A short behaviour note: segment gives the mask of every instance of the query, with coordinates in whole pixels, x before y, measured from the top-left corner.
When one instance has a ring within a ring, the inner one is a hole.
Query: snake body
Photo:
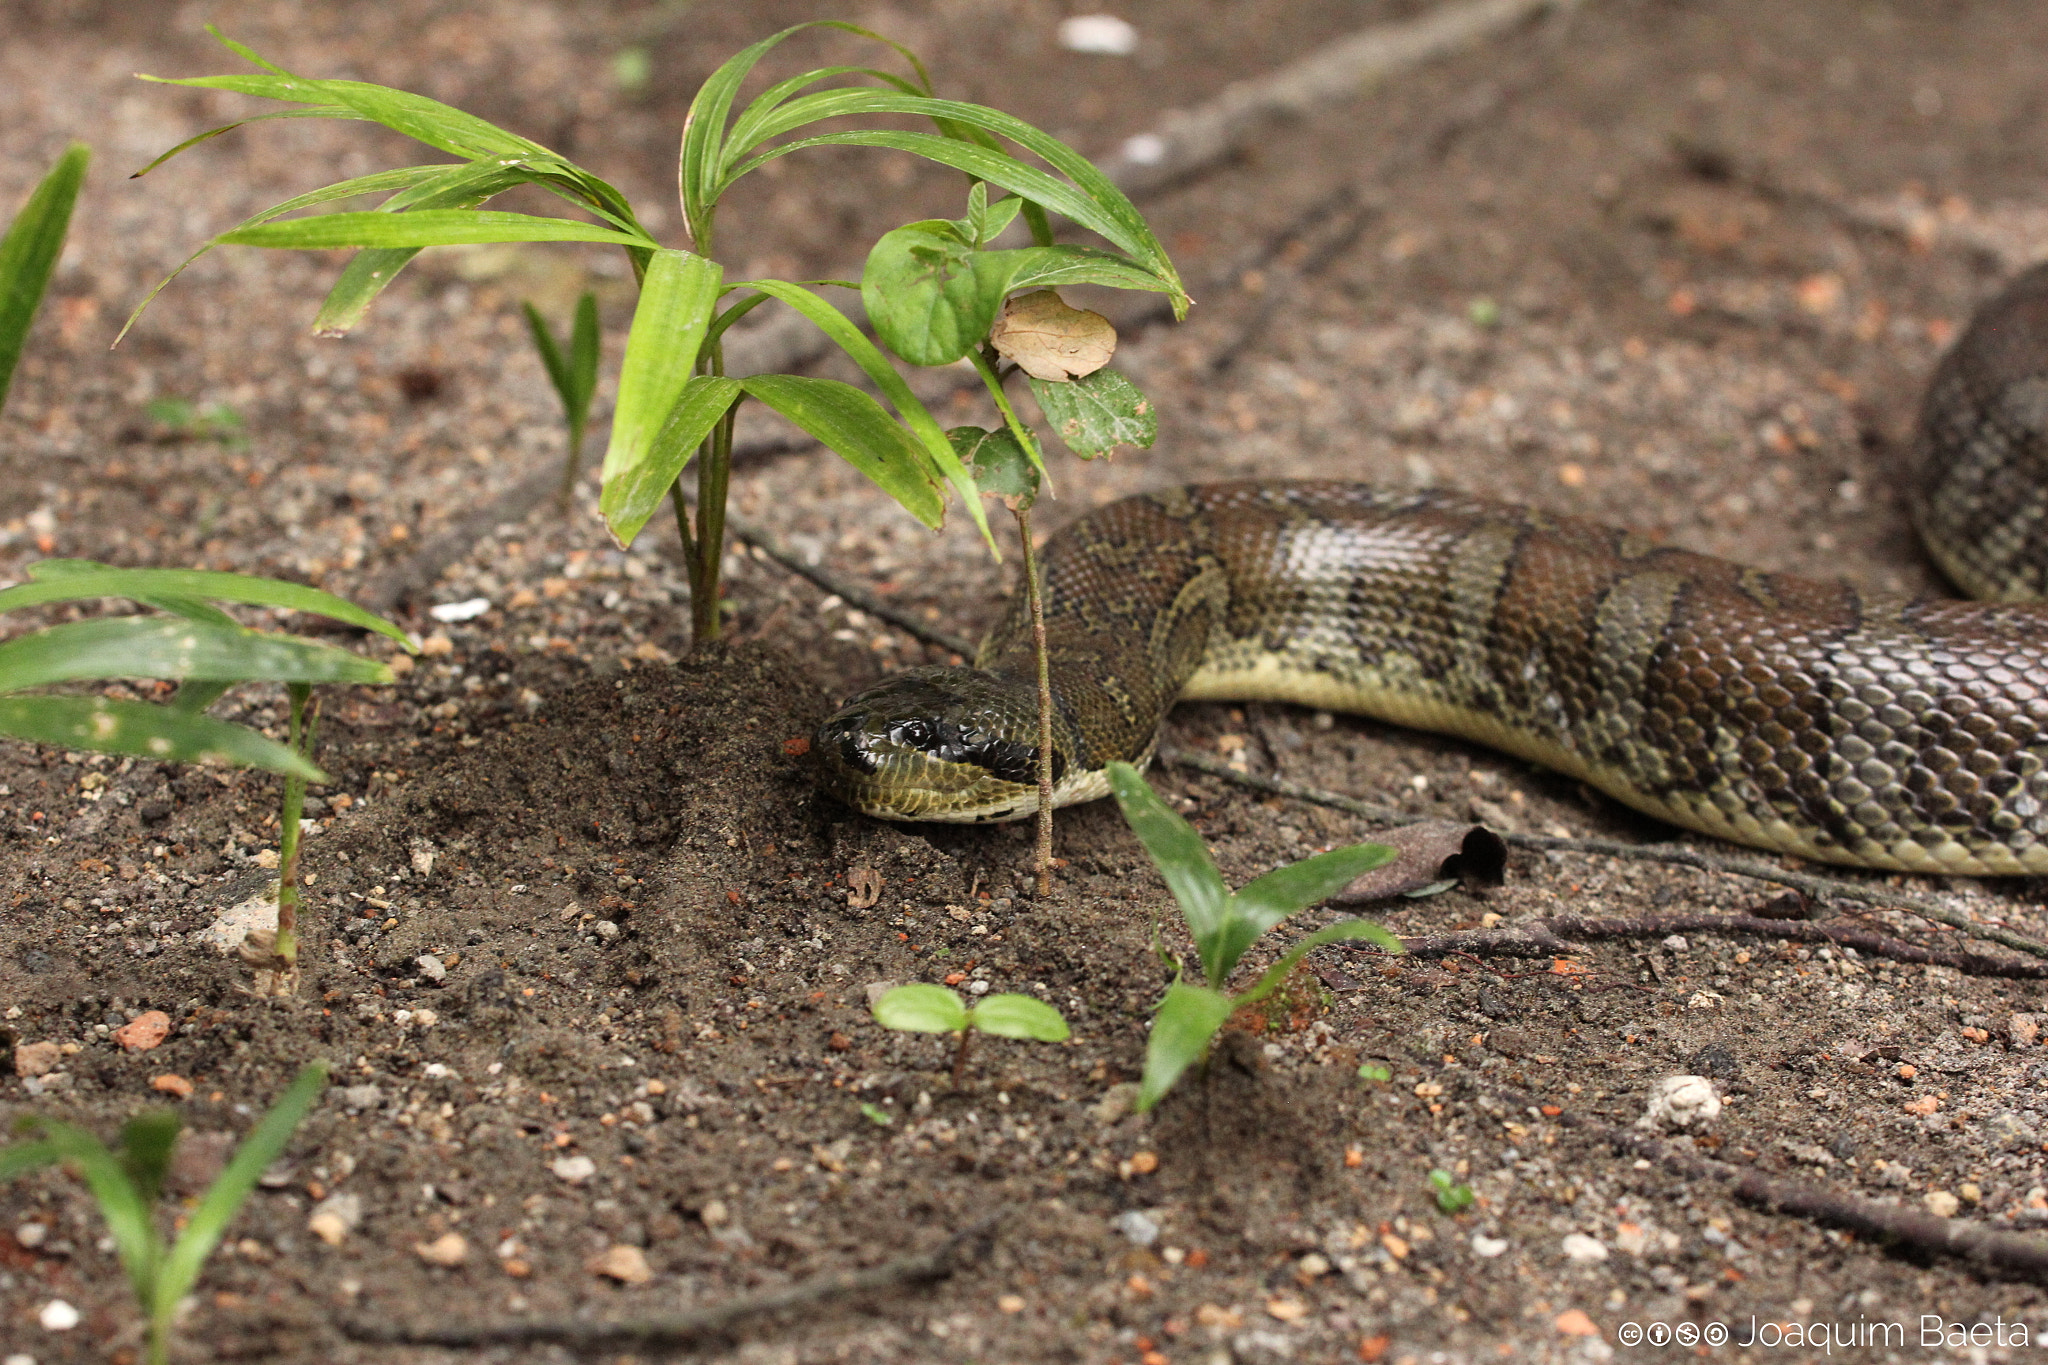
[[[2048,873],[2048,605],[1865,595],[1846,585],[1751,569],[1582,520],[1438,490],[1398,491],[1348,483],[1261,481],[1192,486],[1126,499],[1085,516],[1047,544],[1042,571],[1055,703],[1056,805],[1105,795],[1108,761],[1146,761],[1175,699],[1275,700],[1349,711],[1466,738],[1553,767],[1651,815],[1715,836],[1828,861],[1896,870],[1984,875]],[[1940,366],[1922,410],[1915,509],[1934,558],[1972,592],[2006,598],[2041,594],[2048,572],[2048,267],[2023,277],[1981,312]],[[904,820],[1011,820],[1036,810],[1037,714],[1029,622],[1020,592],[969,668],[915,668],[855,697],[818,734],[828,789],[865,813]]]

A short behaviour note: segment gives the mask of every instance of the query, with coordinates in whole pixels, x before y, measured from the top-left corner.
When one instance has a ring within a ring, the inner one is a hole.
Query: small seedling
[[[543,317],[531,302],[522,304],[530,332],[550,380],[563,405],[568,449],[558,500],[561,511],[568,511],[579,471],[589,410],[596,389],[601,342],[596,296],[587,290],[579,297],[566,354],[556,340]]]
[[[1428,1179],[1437,1205],[1443,1213],[1454,1216],[1463,1213],[1473,1205],[1477,1197],[1469,1184],[1458,1182],[1451,1172],[1439,1168],[1429,1171]]]
[[[1204,1058],[1212,1039],[1235,1010],[1275,992],[1309,951],[1335,941],[1366,938],[1390,952],[1402,952],[1399,940],[1376,924],[1358,919],[1339,920],[1299,940],[1248,990],[1233,996],[1224,988],[1242,956],[1258,938],[1296,912],[1331,895],[1367,871],[1393,860],[1398,851],[1385,845],[1364,844],[1335,849],[1267,873],[1233,892],[1225,885],[1200,835],[1157,796],[1132,764],[1117,762],[1107,765],[1111,787],[1129,825],[1150,854],[1179,905],[1197,948],[1199,982],[1188,981],[1181,963],[1154,1017],[1136,1109],[1142,1113],[1155,1105],[1190,1066]]]
[[[240,414],[227,404],[215,403],[201,407],[186,399],[173,397],[150,400],[145,409],[147,416],[174,440],[210,440],[223,445],[238,446],[248,444]]]
[[[123,1126],[116,1152],[85,1129],[54,1119],[30,1115],[19,1122],[19,1130],[36,1136],[0,1149],[0,1181],[50,1164],[67,1164],[83,1177],[99,1207],[147,1324],[147,1365],[167,1365],[169,1334],[180,1302],[193,1287],[205,1263],[266,1167],[276,1160],[325,1085],[328,1067],[317,1061],[307,1066],[238,1148],[228,1164],[186,1216],[176,1242],[167,1241],[159,1227],[155,1209],[180,1128],[180,1117],[172,1110],[148,1111]]]
[[[286,778],[277,930],[251,940],[278,993],[288,993],[296,971],[296,860],[305,783],[327,779],[312,761],[311,688],[321,682],[389,684],[394,676],[385,664],[328,645],[244,628],[213,603],[219,601],[315,613],[383,634],[413,648],[399,627],[336,596],[297,584],[229,573],[115,568],[85,560],[48,559],[27,566],[28,582],[0,591],[0,611],[119,596],[159,610],[159,615],[96,618],[60,624],[0,643],[0,737],[163,761],[207,760],[276,771]],[[39,187],[0,241],[0,404],[39,300],[58,256],[90,153],[75,145]],[[252,730],[204,714],[234,685],[247,682],[283,682],[292,706],[289,743],[281,745]],[[93,695],[50,694],[30,689],[124,678],[176,679],[182,684],[166,705]],[[152,406],[152,415],[169,423],[201,420],[188,402],[165,399],[176,408]]]
[[[973,1033],[978,1033],[1059,1043],[1069,1038],[1069,1027],[1057,1009],[1028,995],[1001,994],[985,997],[970,1009],[959,994],[943,986],[920,983],[897,987],[881,996],[872,1007],[873,1016],[883,1028],[901,1031],[960,1034],[951,1080],[956,1089],[962,1084]]]
[[[884,1127],[894,1125],[894,1116],[884,1109],[870,1102],[862,1102],[859,1106],[859,1113],[874,1125]]]
[[[1392,1081],[1392,1072],[1390,1068],[1376,1063],[1366,1063],[1359,1066],[1357,1073],[1360,1079],[1372,1083],[1385,1083]]]

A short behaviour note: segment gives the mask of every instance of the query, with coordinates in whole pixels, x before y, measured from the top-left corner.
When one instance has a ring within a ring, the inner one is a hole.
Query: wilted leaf
[[[1008,300],[989,337],[998,353],[1024,370],[1033,380],[1064,381],[1092,374],[1108,363],[1116,348],[1116,333],[1106,316],[1069,307],[1050,289],[1034,291]]]
[[[1483,826],[1439,821],[1426,821],[1373,834],[1374,842],[1394,849],[1395,857],[1366,873],[1330,899],[1332,904],[1360,904],[1439,889],[1463,882],[1497,886],[1503,879],[1507,849],[1501,838]]]

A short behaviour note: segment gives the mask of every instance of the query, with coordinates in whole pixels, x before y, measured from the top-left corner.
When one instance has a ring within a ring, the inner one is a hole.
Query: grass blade
[[[579,429],[585,420],[597,386],[601,341],[601,335],[597,300],[594,292],[586,291],[579,297],[571,337],[568,370],[577,411],[571,420]]]
[[[945,503],[926,452],[917,440],[869,395],[840,381],[789,375],[755,375],[739,381],[747,393],[790,420],[845,459],[921,521],[935,529],[943,524]]]
[[[1211,1039],[1233,1012],[1233,1001],[1220,991],[1177,980],[1168,989],[1155,1016],[1148,1038],[1145,1064],[1135,1108],[1138,1113],[1148,1112],[1171,1088],[1188,1067],[1203,1058]]]
[[[704,337],[721,293],[722,267],[705,257],[684,251],[663,249],[653,253],[635,311],[622,362],[610,440],[601,471],[601,504],[620,505],[611,488],[616,480],[628,480],[636,496],[645,486],[641,468],[653,459],[656,444],[685,391],[698,361]]]
[[[669,489],[727,409],[741,395],[740,381],[720,376],[701,375],[689,379],[680,398],[641,460],[606,472],[601,488],[600,510],[612,535],[621,546],[629,546],[660,506]]]
[[[1397,954],[1405,951],[1398,939],[1380,925],[1360,919],[1348,919],[1334,923],[1312,933],[1296,943],[1266,971],[1252,988],[1234,1000],[1236,1005],[1252,1004],[1267,997],[1282,984],[1306,954],[1316,948],[1334,942],[1369,938],[1388,952]]]
[[[124,1125],[120,1135],[119,1154],[122,1164],[146,1205],[153,1205],[160,1192],[181,1127],[180,1117],[174,1109],[147,1110]]]
[[[40,1119],[37,1124],[60,1159],[76,1164],[101,1211],[120,1258],[139,1299],[146,1300],[157,1283],[161,1241],[152,1222],[152,1210],[116,1156],[98,1138],[86,1130],[58,1120]]]
[[[382,684],[394,680],[390,668],[382,662],[328,645],[248,629],[167,617],[130,616],[95,619],[56,625],[0,644],[0,693],[70,681],[109,678],[198,678],[238,681],[261,680]]]
[[[0,241],[0,407],[4,405],[14,371],[48,281],[61,254],[74,204],[82,187],[91,152],[83,143],[72,143],[31,194]]]
[[[353,247],[391,248],[535,241],[581,241],[652,247],[650,238],[578,221],[492,211],[448,209],[391,214],[372,212],[331,214],[235,230],[215,238],[217,244],[294,249],[323,249]]]
[[[320,615],[376,632],[413,648],[400,627],[334,594],[287,581],[216,571],[116,568],[93,564],[88,570],[75,567],[90,561],[43,561],[30,567],[31,581],[0,591],[0,612],[54,602],[114,597],[146,601],[166,597],[184,597],[286,609]],[[67,565],[62,571],[44,574],[53,562]]]
[[[1198,832],[1159,798],[1132,764],[1117,762],[1108,765],[1109,783],[1126,820],[1159,869],[1181,909],[1200,951],[1207,981],[1216,987],[1223,984],[1221,976],[1213,973],[1212,949],[1231,916],[1231,896]]]
[[[127,178],[134,179],[142,178],[161,165],[188,150],[216,137],[232,132],[249,123],[298,118],[362,119],[362,115],[343,105],[318,105],[282,110],[248,117],[206,131],[187,139],[161,154]]]
[[[230,1161],[193,1209],[188,1224],[164,1260],[151,1305],[151,1318],[167,1317],[196,1281],[200,1270],[265,1169],[282,1154],[296,1128],[321,1093],[327,1081],[327,1064],[316,1061],[303,1068],[285,1093],[242,1142]]]
[[[532,302],[523,302],[522,307],[534,345],[542,360],[551,383],[567,411],[572,409],[571,384],[567,362],[547,323]]]
[[[48,1140],[31,1140],[13,1143],[0,1149],[0,1182],[63,1160],[61,1153]]]
[[[735,286],[757,289],[793,307],[811,321],[855,361],[894,406],[903,423],[917,439],[933,467],[959,493],[990,547],[996,545],[972,476],[961,463],[945,433],[879,348],[835,307],[811,290],[788,281],[765,280],[744,282]]]
[[[60,747],[139,756],[165,762],[209,762],[257,768],[318,782],[329,780],[323,772],[300,755],[250,729],[205,716],[141,702],[74,696],[0,696],[0,735]]]
[[[1300,910],[1334,894],[1362,874],[1396,859],[1399,850],[1383,845],[1366,843],[1338,848],[1268,872],[1239,888],[1236,894],[1242,911],[1258,922],[1260,933]]]

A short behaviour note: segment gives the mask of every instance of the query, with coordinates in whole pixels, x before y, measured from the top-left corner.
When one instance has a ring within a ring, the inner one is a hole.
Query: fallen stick
[[[608,1321],[556,1318],[415,1328],[381,1321],[342,1320],[342,1333],[363,1342],[468,1347],[505,1344],[555,1343],[581,1349],[602,1346],[660,1347],[678,1345],[726,1333],[746,1320],[839,1299],[943,1279],[986,1253],[989,1236],[1001,1214],[992,1214],[977,1221],[929,1251],[897,1258],[864,1270],[827,1273],[781,1288],[678,1314]]]

